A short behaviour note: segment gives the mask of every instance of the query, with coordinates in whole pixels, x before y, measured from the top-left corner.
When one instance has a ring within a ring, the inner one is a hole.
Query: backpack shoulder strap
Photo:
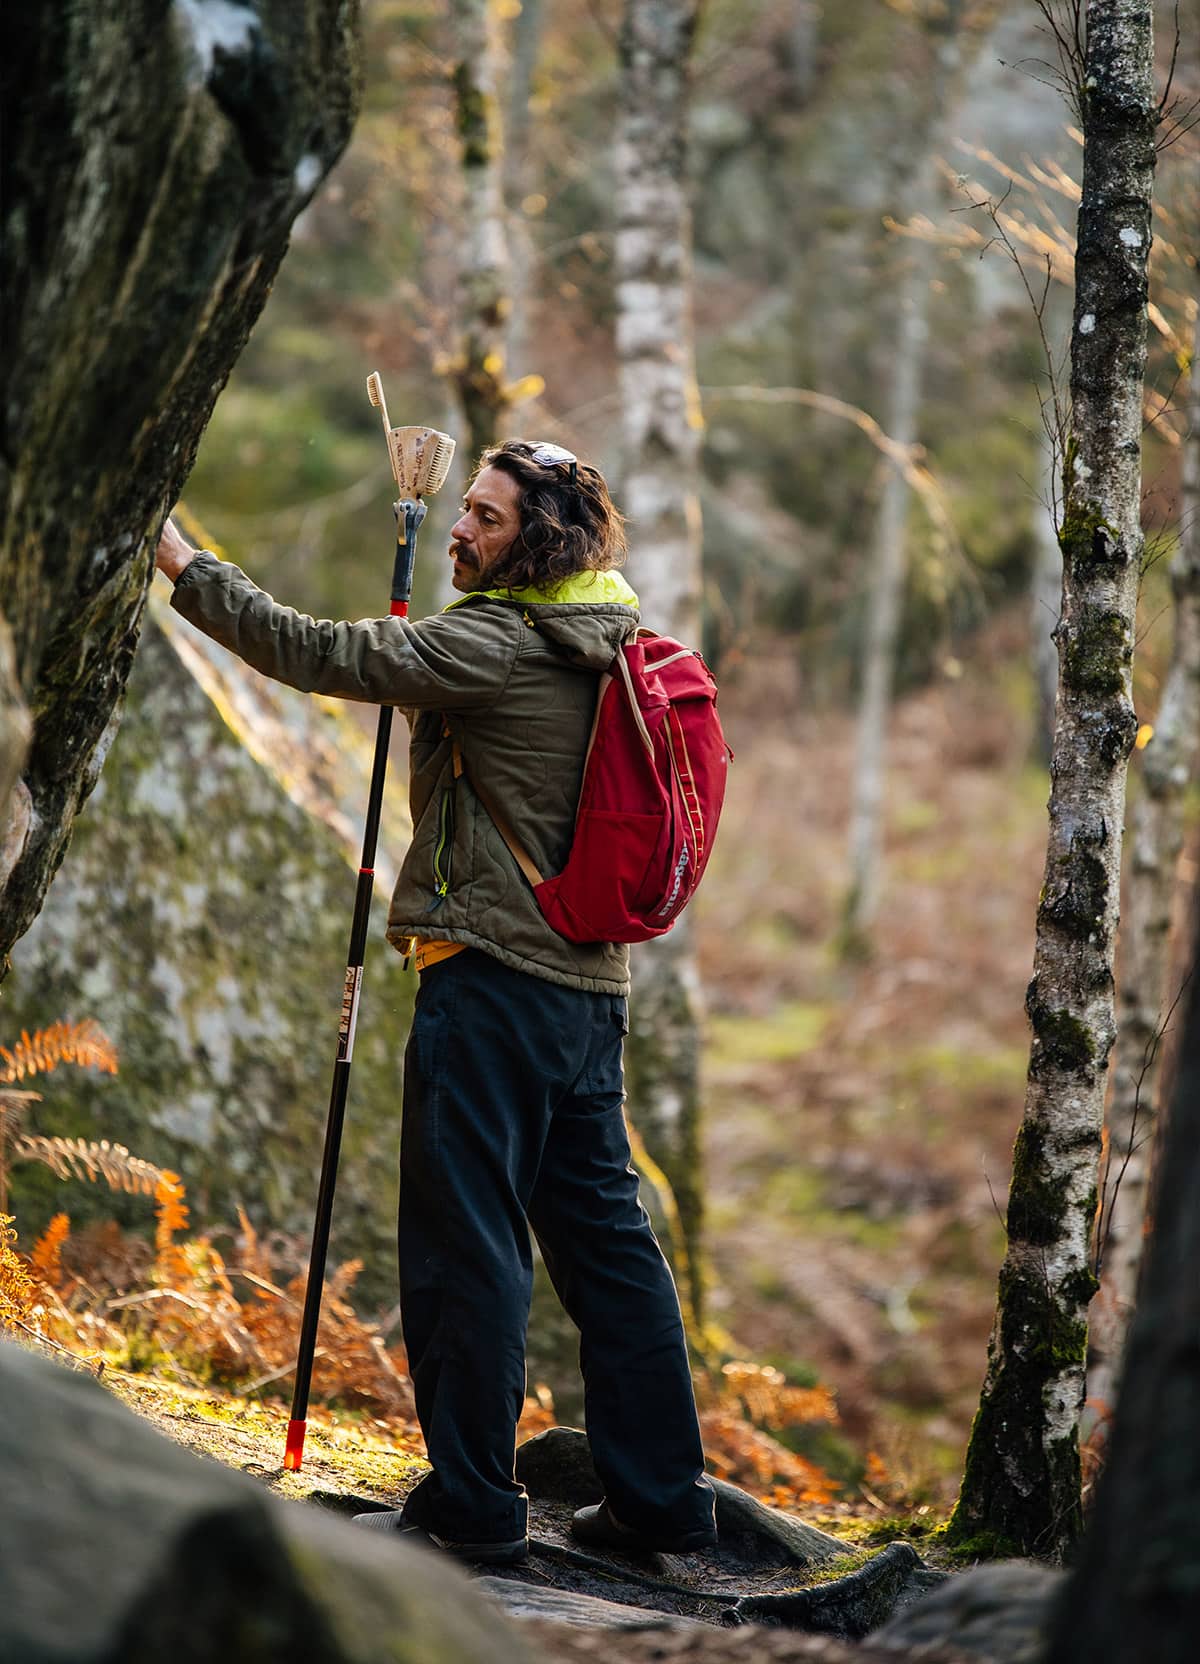
[[[455,778],[465,777],[486,810],[520,870],[533,887],[545,882],[543,876],[516,835],[507,818],[500,810],[491,794],[469,776],[458,737],[452,737],[453,766]]]

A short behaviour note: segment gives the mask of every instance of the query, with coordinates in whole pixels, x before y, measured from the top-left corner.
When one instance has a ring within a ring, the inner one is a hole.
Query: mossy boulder
[[[257,1226],[306,1238],[311,1226],[335,1045],[372,741],[349,711],[266,682],[209,643],[164,607],[154,607],[130,681],[127,715],[45,908],[16,951],[0,1012],[1,1038],[60,1020],[96,1019],[117,1044],[121,1070],[116,1079],[63,1072],[47,1082],[33,1122],[41,1133],[114,1139],[184,1177],[194,1225],[233,1225],[239,1202]],[[394,1298],[394,1235],[402,1056],[416,980],[383,938],[385,901],[379,896],[371,930],[335,1213],[333,1255],[365,1259],[360,1287],[368,1294]],[[45,1169],[27,1163],[14,1171],[16,1210],[25,1240],[59,1207],[78,1220],[92,1211],[148,1221],[149,1203],[58,1181]],[[409,835],[402,783],[396,779],[385,809],[381,871],[392,872]]]
[[[292,225],[349,139],[358,95],[357,0],[93,0],[88,6],[53,0],[7,13],[2,85],[7,109],[0,219],[5,396],[0,406],[0,608],[16,641],[15,688],[0,675],[0,714],[21,694],[33,720],[17,836],[6,840],[0,878],[0,956],[8,951],[36,915],[111,741],[138,638],[154,545],[165,512],[177,498],[216,399],[271,289]]]

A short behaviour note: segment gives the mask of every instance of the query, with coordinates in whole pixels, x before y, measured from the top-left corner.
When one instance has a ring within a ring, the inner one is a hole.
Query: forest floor
[[[771,1362],[800,1383],[817,1379],[835,1393],[849,1444],[879,1457],[862,1492],[885,1513],[895,1499],[940,1510],[952,1499],[981,1382],[1000,1262],[1012,1144],[1021,1118],[1028,1040],[1023,998],[1031,967],[1035,907],[1044,856],[1048,776],[1031,758],[1031,723],[1012,619],[975,642],[965,671],[903,698],[896,710],[889,745],[884,889],[869,959],[848,959],[837,951],[854,740],[850,715],[811,709],[796,656],[749,660],[725,676],[721,707],[735,758],[729,802],[699,910],[699,940],[709,1013],[704,1057],[711,1317],[733,1332],[739,1354]],[[812,1455],[837,1469],[837,1452],[828,1439]]]
[[[359,1418],[316,1409],[310,1415],[301,1472],[285,1472],[281,1466],[288,1415],[283,1405],[248,1400],[220,1390],[189,1388],[150,1377],[109,1369],[103,1376],[111,1391],[167,1437],[201,1455],[252,1476],[281,1498],[320,1507],[347,1517],[367,1506],[398,1503],[424,1470],[424,1464]],[[671,1659],[696,1664],[903,1664],[905,1653],[757,1625],[724,1629],[707,1609],[701,1621],[664,1628],[652,1627],[665,1616],[677,1619],[705,1602],[673,1602],[664,1583],[640,1588],[637,1576],[626,1586],[616,1565],[600,1580],[545,1560],[546,1537],[569,1546],[564,1527],[571,1505],[533,1503],[530,1529],[536,1545],[529,1565],[503,1575],[541,1587],[579,1590],[640,1608],[647,1627],[617,1629],[544,1618],[521,1619],[521,1631],[547,1659],[570,1661],[604,1658],[634,1664]],[[796,1568],[781,1568],[777,1574],[759,1571],[753,1592],[797,1587]],[[685,1560],[670,1561],[676,1581],[693,1582],[701,1595],[711,1582],[703,1566],[688,1569]],[[968,1664],[963,1653],[926,1647],[919,1653],[924,1664]],[[859,1529],[859,1546],[876,1551],[884,1541]],[[818,1522],[806,1515],[806,1521],[845,1532],[847,1521],[834,1517]]]

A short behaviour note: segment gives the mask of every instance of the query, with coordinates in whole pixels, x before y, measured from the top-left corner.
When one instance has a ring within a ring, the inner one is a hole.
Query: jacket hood
[[[491,600],[519,606],[542,636],[570,654],[574,661],[588,668],[602,671],[607,669],[619,647],[639,623],[638,597],[626,580],[616,571],[589,571],[575,575],[550,588],[502,589],[474,592],[450,603],[445,612],[475,600]]]

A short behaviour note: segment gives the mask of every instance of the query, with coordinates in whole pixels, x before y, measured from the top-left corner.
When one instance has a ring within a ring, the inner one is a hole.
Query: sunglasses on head
[[[565,448],[549,442],[541,442],[531,447],[529,459],[540,466],[551,467],[563,464],[569,465],[571,485],[577,484],[577,471],[578,459],[574,454]]]

